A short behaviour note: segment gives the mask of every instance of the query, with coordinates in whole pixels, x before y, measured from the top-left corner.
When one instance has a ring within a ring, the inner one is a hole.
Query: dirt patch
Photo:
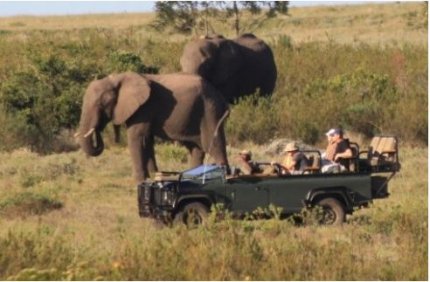
[[[0,216],[5,218],[26,217],[32,215],[39,215],[47,213],[53,210],[60,209],[63,207],[63,203],[58,200],[45,195],[42,195],[29,192],[25,192],[7,198],[0,202]]]

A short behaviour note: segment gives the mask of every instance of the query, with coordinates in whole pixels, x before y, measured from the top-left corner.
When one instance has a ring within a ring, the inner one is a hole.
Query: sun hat
[[[295,151],[299,150],[298,146],[293,142],[289,143],[288,143],[285,148],[284,151],[284,152],[288,152]]]
[[[242,155],[246,155],[251,156],[252,155],[250,150],[243,150],[238,154]]]

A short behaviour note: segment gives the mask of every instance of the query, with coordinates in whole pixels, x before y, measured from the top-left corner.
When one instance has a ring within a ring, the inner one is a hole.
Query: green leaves
[[[251,31],[244,29],[240,22],[241,14],[248,12],[253,15],[259,15],[264,9],[266,12],[266,17],[269,18],[275,17],[279,14],[288,14],[288,9],[289,1],[162,1],[155,4],[156,19],[153,23],[153,27],[159,30],[163,30],[171,26],[175,32],[188,33],[194,32],[198,33],[205,30],[207,36],[209,27],[213,27],[209,22],[219,20],[224,21],[228,18],[233,18],[234,22],[233,25],[237,34]]]
[[[109,56],[107,70],[110,73],[114,72],[118,72],[132,71],[140,73],[158,73],[159,68],[155,67],[149,66],[144,65],[142,59],[137,55],[133,53],[120,51],[113,51]]]

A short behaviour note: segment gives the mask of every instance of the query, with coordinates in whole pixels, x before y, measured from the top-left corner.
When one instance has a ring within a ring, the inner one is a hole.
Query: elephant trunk
[[[82,149],[87,155],[95,157],[98,156],[103,152],[104,148],[104,144],[103,140],[99,131],[94,129],[90,129],[84,136],[80,137],[80,144]]]

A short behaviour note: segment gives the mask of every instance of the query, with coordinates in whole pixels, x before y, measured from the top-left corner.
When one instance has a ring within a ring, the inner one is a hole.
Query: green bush
[[[277,113],[272,108],[272,100],[269,98],[260,97],[256,94],[239,99],[236,105],[232,106],[231,111],[226,124],[226,133],[229,143],[235,144],[236,143],[250,140],[258,144],[262,144],[267,142],[276,136],[276,130],[278,126]]]
[[[404,140],[426,144],[428,137],[427,106],[428,102],[427,89],[428,79],[427,48],[413,45],[371,45],[360,43],[353,45],[338,44],[333,41],[326,43],[316,42],[292,44],[292,39],[286,35],[273,39],[271,44],[278,70],[277,87],[271,101],[256,97],[245,99],[234,106],[227,124],[227,141],[232,144],[243,141],[262,143],[278,136],[300,139],[308,143],[318,142],[329,127],[339,126],[370,136],[381,133],[394,133]],[[86,28],[72,31],[66,36],[63,32],[38,30],[26,35],[30,39],[17,45],[15,40],[1,42],[0,63],[0,108],[4,110],[0,114],[0,120],[5,125],[0,129],[1,149],[11,149],[22,146],[28,146],[40,152],[51,152],[55,146],[58,134],[64,129],[75,128],[79,118],[81,98],[89,81],[114,72],[127,71],[172,73],[180,70],[179,59],[184,45],[188,40],[177,42],[163,38],[143,37],[139,28],[130,28],[124,30]]]
[[[108,61],[107,68],[108,73],[130,71],[141,73],[158,73],[158,68],[154,67],[148,67],[144,65],[141,59],[138,55],[127,52],[123,52],[115,51],[110,54]]]
[[[28,54],[30,63],[24,70],[13,75],[0,86],[0,102],[7,113],[3,118],[15,124],[13,131],[0,131],[0,135],[12,135],[13,142],[3,145],[4,149],[13,149],[17,146],[28,146],[39,152],[50,152],[54,150],[57,138],[62,130],[75,128],[79,122],[82,97],[88,82],[94,78],[100,77],[112,72],[133,71],[151,73],[155,73],[159,70],[154,67],[148,67],[143,64],[139,56],[131,53],[112,52],[109,57],[105,68],[97,67],[98,62],[89,60],[83,62],[73,58],[72,55],[84,56],[78,52],[85,51],[85,48],[80,49],[73,45],[64,45],[59,50],[47,55]],[[62,54],[65,50],[69,54]]]

